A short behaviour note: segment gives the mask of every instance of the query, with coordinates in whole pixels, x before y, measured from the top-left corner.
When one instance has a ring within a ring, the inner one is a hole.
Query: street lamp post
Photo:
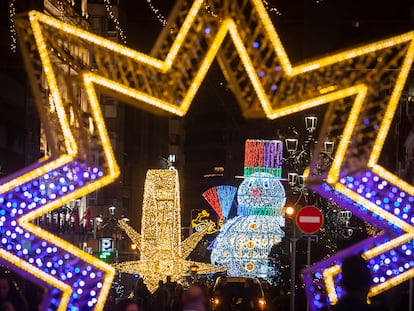
[[[94,237],[96,238],[100,232],[99,236],[101,236],[100,240],[108,240],[112,242],[109,243],[112,250],[111,262],[118,262],[120,254],[120,243],[123,237],[122,231],[119,227],[118,223],[118,219],[116,215],[117,206],[112,205],[108,208],[109,214],[109,218],[104,219],[101,214],[97,215],[94,220]],[[126,287],[122,283],[122,276],[120,271],[118,271],[114,280],[112,284],[111,291],[111,295],[116,295],[116,297],[122,296],[122,295]],[[126,215],[122,215],[120,219],[125,221],[129,221],[129,219]],[[100,242],[100,252],[102,251]]]
[[[322,174],[328,170],[333,160],[333,155],[335,147],[335,141],[331,139],[328,135],[322,145],[322,149],[318,155],[314,155],[315,147],[317,142],[316,138],[318,121],[318,117],[314,116],[306,116],[304,120],[306,132],[303,139],[301,139],[302,135],[293,127],[290,128],[290,135],[285,135],[284,140],[287,153],[287,157],[283,159],[284,165],[287,169],[287,182],[291,191],[293,201],[295,206],[302,205],[314,205],[321,209],[326,219],[326,228],[328,233],[325,237],[328,243],[330,242],[337,246],[338,239],[347,239],[353,234],[350,225],[351,212],[345,212],[332,201],[324,199],[306,187],[306,175],[318,175]],[[297,236],[293,225],[293,231],[290,240],[290,274],[291,280],[290,289],[291,293],[290,300],[290,311],[295,311],[296,262]],[[313,156],[317,157],[317,164],[311,172],[306,172],[313,159]],[[310,237],[308,242],[306,263],[309,265],[311,260],[310,255]]]
[[[290,239],[291,243],[291,251],[290,249],[291,257],[290,268],[291,280],[290,289],[291,293],[290,300],[290,311],[295,311],[295,295],[296,289],[295,291],[296,281],[296,244],[298,239],[296,237],[295,230],[293,230],[293,237]]]
[[[348,239],[353,235],[355,229],[361,229],[358,227],[353,227],[351,224],[352,213],[349,211],[344,211],[333,201],[324,199],[306,187],[306,177],[304,174],[309,165],[313,161],[313,156],[318,157],[318,162],[313,171],[308,173],[308,175],[319,175],[327,171],[332,164],[335,147],[335,141],[328,135],[323,142],[322,149],[318,155],[314,155],[314,151],[316,143],[316,132],[318,121],[317,116],[306,116],[304,120],[306,131],[307,133],[304,140],[300,140],[301,136],[295,128],[290,128],[291,132],[284,140],[288,156],[282,160],[288,172],[287,176],[288,182],[293,195],[298,195],[296,205],[302,201],[306,205],[314,205],[321,209],[327,221],[325,227],[331,236],[332,239],[336,244],[339,240]]]
[[[284,211],[285,214],[285,218],[288,218],[290,220],[292,228],[292,237],[289,239],[290,243],[290,277],[291,281],[290,284],[290,311],[295,311],[295,295],[296,289],[295,291],[296,281],[296,242],[297,242],[295,226],[293,219],[295,215],[295,208],[291,206],[287,206]]]
[[[196,283],[197,279],[197,277],[199,266],[195,264],[191,264],[193,265],[190,265],[190,271],[193,279],[192,282],[193,284]]]

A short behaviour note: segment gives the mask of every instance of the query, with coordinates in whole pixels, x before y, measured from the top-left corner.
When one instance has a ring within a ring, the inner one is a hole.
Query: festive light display
[[[284,219],[282,212],[286,199],[284,189],[279,180],[275,178],[272,174],[259,172],[253,174],[242,182],[237,191],[238,209],[238,215],[225,223],[213,244],[211,256],[211,262],[226,266],[228,267],[228,275],[238,276],[259,277],[266,279],[271,283],[278,272],[276,268],[270,265],[268,257],[272,246],[279,243],[284,234],[281,228],[284,224]]]
[[[2,207],[0,211],[1,232],[2,234],[0,255],[4,263],[13,265],[20,270],[33,275],[43,285],[49,287],[53,298],[50,301],[49,310],[64,310],[75,307],[89,310],[96,306],[103,307],[103,302],[98,300],[107,295],[114,273],[113,269],[109,266],[65,241],[35,226],[31,221],[41,215],[84,193],[90,192],[88,187],[94,188],[105,182],[103,170],[75,160],[68,163],[68,158],[62,157],[57,160],[49,162],[42,167],[36,167],[33,171],[19,177],[10,180],[1,186],[0,203]]]
[[[250,140],[246,140],[245,147],[244,172],[244,176],[249,176],[253,173],[258,172],[266,172],[272,174],[277,178],[281,178],[282,172],[283,143],[282,141],[274,140]]]
[[[126,36],[123,30],[120,25],[119,19],[115,16],[112,5],[111,6],[110,0],[104,0],[105,8],[109,18],[115,23],[115,27],[121,39],[122,43],[126,44]]]
[[[210,213],[203,209],[193,218],[191,220],[191,227],[197,231],[205,230],[207,228],[206,234],[213,234],[218,232],[221,228],[223,224],[223,220],[224,219],[220,218],[216,221],[212,220],[210,217]]]
[[[265,5],[266,9],[270,12],[274,12],[278,15],[280,15],[278,16],[282,15],[280,11],[275,7],[274,6],[270,6],[268,1],[264,0],[262,0],[264,5]]]
[[[250,216],[237,216],[227,221],[222,228],[212,247],[211,262],[219,264],[227,267],[227,275],[234,276],[259,277],[267,280],[271,283],[278,272],[276,268],[271,266],[268,258],[271,247],[279,243],[284,235],[284,233],[280,226],[279,220],[275,217],[258,215],[252,215]]]
[[[154,6],[151,0],[147,0],[147,3],[149,7],[153,13],[156,17],[159,22],[164,26],[168,25],[167,24],[167,20],[164,15],[163,15],[159,9]]]
[[[260,215],[281,216],[281,210],[284,206],[286,202],[286,198],[285,191],[280,181],[270,174],[266,173],[253,173],[250,177],[245,179],[240,186],[237,193],[238,207],[238,215],[243,215],[245,216],[255,214]]]
[[[353,251],[364,252],[378,281],[370,293],[374,295],[412,276],[414,272],[408,259],[412,246],[407,242],[413,238],[410,208],[414,191],[412,186],[399,179],[377,163],[413,59],[413,32],[404,34],[294,66],[290,62],[261,0],[239,1],[223,1],[214,8],[215,15],[202,9],[204,0],[197,0],[190,6],[189,1],[179,1],[168,23],[171,27],[164,28],[150,57],[37,12],[30,12],[27,19],[22,16],[14,19],[41,118],[47,129],[54,157],[16,175],[14,180],[6,180],[0,189],[0,195],[4,196],[30,182],[72,163],[87,163],[90,145],[95,143],[90,132],[98,133],[98,148],[104,156],[103,176],[95,181],[83,183],[68,196],[56,196],[51,202],[26,215],[35,217],[79,196],[84,195],[112,181],[118,173],[101,116],[95,89],[98,88],[141,108],[160,113],[167,112],[182,116],[186,113],[215,56],[240,104],[244,116],[274,119],[327,103],[331,103],[324,127],[343,134],[330,171],[315,178],[315,190],[333,199],[367,220],[384,228],[385,234],[374,240],[369,240],[356,248],[337,256],[344,256]],[[325,262],[306,271],[307,288],[313,309],[323,307],[336,292],[338,276],[333,279],[334,288],[326,289],[323,270],[337,263]],[[39,275],[37,268],[25,261],[11,262],[18,250],[11,249],[0,254],[3,262],[14,265],[57,288],[64,288],[58,276],[49,282],[49,271]],[[17,225],[37,237],[70,248],[31,225],[27,219],[15,214],[16,221],[5,218],[5,228],[13,228]],[[66,81],[59,65],[66,62],[80,74],[78,78]],[[75,302],[75,296],[61,295],[59,308],[65,309],[65,304],[90,301],[82,294]],[[88,109],[82,111],[78,99],[68,91],[74,89],[81,90],[88,102]],[[68,127],[68,111],[76,111],[79,129]],[[43,71],[50,95],[50,105],[40,92],[42,80]],[[397,194],[402,201],[399,206],[392,206],[387,200],[393,201]],[[373,190],[372,180],[382,185],[378,192]],[[94,55],[94,68],[84,59]],[[104,299],[97,299],[96,308],[103,306]],[[58,77],[67,88],[58,88]],[[104,285],[99,293],[103,295],[107,287]],[[84,123],[95,125],[86,130]],[[111,269],[104,273],[110,279]],[[331,257],[340,264],[340,257]],[[58,299],[50,303],[56,307]],[[387,262],[389,252],[392,264]],[[388,225],[395,220],[397,225]],[[376,269],[379,260],[381,269]]]
[[[232,204],[234,200],[236,194],[237,188],[233,186],[223,185],[224,186],[219,186],[211,188],[204,192],[203,196],[216,212],[221,219],[228,218]]]
[[[9,6],[9,19],[10,27],[9,25],[10,33],[10,48],[12,52],[16,52],[17,46],[17,36],[15,27],[14,22],[15,15],[16,13],[15,4],[15,0],[11,0]]]
[[[187,275],[191,265],[197,264],[198,268],[198,273],[202,274],[225,270],[225,268],[205,263],[189,261],[185,260],[208,230],[208,226],[190,236],[185,240],[181,242],[181,214],[178,175],[177,170],[148,170],[145,183],[142,217],[142,231],[140,235],[125,222],[120,221],[120,225],[126,232],[140,252],[140,260],[114,264],[115,268],[123,272],[133,274],[138,274],[142,276],[149,289],[153,291],[157,288],[159,280],[166,280],[166,276],[171,276],[172,281],[177,281]]]
[[[414,222],[411,207],[414,200],[414,187],[400,179],[378,163],[380,154],[391,125],[401,93],[405,84],[414,54],[412,39],[413,33],[408,33],[403,41],[393,41],[397,38],[402,40],[403,36],[391,39],[388,47],[372,44],[373,51],[366,56],[374,70],[370,72],[364,70],[346,82],[355,92],[353,98],[343,101],[342,105],[331,105],[325,120],[324,129],[320,135],[341,134],[341,140],[331,167],[319,176],[307,176],[312,189],[332,200],[383,231],[381,235],[366,240],[315,265],[304,272],[304,279],[313,310],[323,308],[330,304],[335,304],[341,296],[343,292],[339,284],[341,262],[351,254],[362,254],[371,270],[373,281],[369,296],[374,296],[414,276],[414,262],[412,258],[414,232],[413,227]],[[319,162],[317,158],[311,163],[310,172],[314,171]],[[381,65],[377,64],[377,60],[381,60]]]

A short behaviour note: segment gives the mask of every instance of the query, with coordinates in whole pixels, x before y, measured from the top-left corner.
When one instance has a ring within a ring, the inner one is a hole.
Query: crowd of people
[[[202,276],[185,289],[180,283],[172,282],[171,277],[167,277],[166,282],[160,280],[157,288],[153,294],[148,289],[142,278],[138,279],[129,298],[118,300],[115,306],[111,306],[108,311],[210,311],[209,299],[212,295],[212,285]],[[331,310],[340,311],[344,310],[375,311],[383,309],[377,306],[367,304],[366,297],[371,285],[371,275],[364,259],[359,256],[354,256],[344,260],[342,267],[342,285],[345,291],[345,297]],[[42,288],[19,278],[7,270],[0,270],[0,311],[38,311],[44,295]],[[220,305],[214,311],[226,311],[231,309],[229,298],[239,295],[242,299],[238,307],[241,311],[247,311],[258,310],[257,305],[257,289],[251,279],[247,279],[236,295],[226,285],[226,276],[221,276],[217,283],[214,293],[214,297],[220,297]],[[269,303],[266,310],[271,311],[275,302],[271,297],[287,296],[283,294],[273,295],[264,288],[267,293],[266,298]],[[30,300],[30,304],[26,301]]]
[[[188,287],[185,291],[184,288],[181,284],[171,281],[171,277],[168,276],[165,283],[161,280],[158,282],[158,287],[153,294],[149,291],[142,278],[138,279],[133,290],[132,299],[139,308],[139,311],[179,311],[183,310],[188,311],[204,311],[208,310],[208,298],[210,289],[204,278],[200,278],[197,282]],[[131,311],[127,309],[117,309],[120,311]]]
[[[234,288],[227,287],[226,276],[222,275],[214,291],[212,282],[207,282],[205,277],[200,276],[192,285],[184,289],[182,285],[172,281],[168,276],[166,282],[159,281],[158,287],[153,294],[149,291],[142,278],[138,279],[131,295],[132,299],[138,307],[140,311],[206,311],[211,310],[210,300],[214,297],[220,299],[220,304],[214,307],[214,311],[227,311],[232,309],[232,297],[234,297]],[[253,283],[252,279],[247,279],[244,285],[237,294],[242,297],[241,302],[238,307],[243,311],[262,310],[257,304],[260,296],[257,292],[258,288]],[[263,287],[270,303],[274,293],[270,292],[272,288]],[[119,309],[116,311],[133,311],[135,310]],[[269,305],[266,310],[273,311],[273,308]]]
[[[153,294],[149,291],[142,278],[138,279],[134,288],[132,297],[118,300],[114,308],[109,311],[208,311],[208,290],[207,286],[202,278],[196,283],[189,286],[185,291],[182,285],[176,282],[172,282],[169,276],[166,282],[160,281],[157,289]],[[0,311],[38,311],[44,295],[42,288],[20,278],[5,268],[0,271]]]

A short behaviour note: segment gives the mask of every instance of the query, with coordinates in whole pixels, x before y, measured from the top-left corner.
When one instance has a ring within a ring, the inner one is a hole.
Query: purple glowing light
[[[92,279],[103,275],[102,271],[63,249],[55,246],[52,242],[46,241],[37,236],[31,234],[18,226],[17,219],[35,208],[39,208],[67,194],[68,191],[74,191],[84,185],[94,181],[89,173],[90,169],[97,174],[104,172],[96,167],[92,168],[81,162],[74,162],[60,167],[37,179],[28,182],[0,195],[0,230],[1,236],[0,245],[23,260],[46,273],[54,275],[59,280],[74,288],[75,284],[81,289],[72,294],[68,306],[69,310],[92,310],[96,303],[92,301],[90,293],[99,291],[99,282],[77,282],[81,278]],[[47,310],[56,310],[60,302],[61,290],[49,288],[53,295]],[[27,274],[34,282],[40,282],[33,275]],[[7,261],[2,258],[2,262],[7,265]]]
[[[414,214],[411,208],[412,196],[388,182],[381,177],[368,170],[357,175],[340,178],[340,183],[359,194],[380,208],[377,212],[372,211],[359,203],[342,194],[333,195],[334,191],[333,187],[325,183],[311,186],[315,190],[323,196],[331,198],[343,207],[351,211],[356,215],[379,228],[384,230],[384,234],[373,237],[338,253],[331,257],[312,266],[304,271],[304,279],[310,304],[313,311],[329,306],[329,299],[323,275],[324,270],[330,267],[335,263],[340,263],[347,257],[353,254],[360,254],[397,237],[401,235],[402,229],[392,222],[379,215],[381,210],[410,224],[414,224]],[[380,284],[388,281],[402,273],[405,273],[414,267],[412,257],[414,245],[412,240],[395,248],[391,249],[369,259],[368,265],[371,270],[373,284]],[[335,290],[339,300],[343,292],[339,282],[341,273],[334,277]],[[403,212],[401,212],[401,206],[404,206]],[[398,200],[394,199],[398,193]],[[389,208],[391,201],[393,207]]]

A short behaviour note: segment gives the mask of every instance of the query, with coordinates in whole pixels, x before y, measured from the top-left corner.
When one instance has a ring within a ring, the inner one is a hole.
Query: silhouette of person
[[[144,282],[143,278],[139,278],[136,283],[135,287],[134,288],[134,298],[137,303],[141,309],[146,309],[148,306],[149,302],[149,298],[151,294],[146,285]]]
[[[127,298],[128,299],[121,299],[116,305],[116,311],[139,311],[139,307],[135,300]]]
[[[159,286],[153,295],[153,301],[152,310],[157,311],[166,311],[167,309],[167,304],[168,292],[164,285],[164,282],[161,280],[158,281]]]
[[[28,311],[28,306],[27,302],[18,288],[11,276],[10,273],[0,272],[0,305],[4,306],[4,310],[9,305],[13,306],[15,311]]]
[[[182,306],[183,300],[182,298],[184,289],[182,285],[181,284],[177,284],[175,287],[173,301],[172,300],[171,310],[174,311],[180,311],[182,310]]]
[[[171,276],[167,276],[166,278],[166,282],[164,285],[164,286],[167,291],[167,310],[171,310],[173,302],[175,289],[177,283],[171,281]]]
[[[183,299],[183,311],[207,311],[206,304],[207,298],[203,290],[199,285],[193,283],[185,293]]]
[[[341,280],[344,291],[345,289],[344,297],[339,301],[337,305],[333,306],[332,311],[377,311],[378,309],[367,303],[367,295],[371,286],[371,281],[372,279],[370,271],[365,261],[362,257],[354,255],[344,260],[342,266],[342,280]]]

